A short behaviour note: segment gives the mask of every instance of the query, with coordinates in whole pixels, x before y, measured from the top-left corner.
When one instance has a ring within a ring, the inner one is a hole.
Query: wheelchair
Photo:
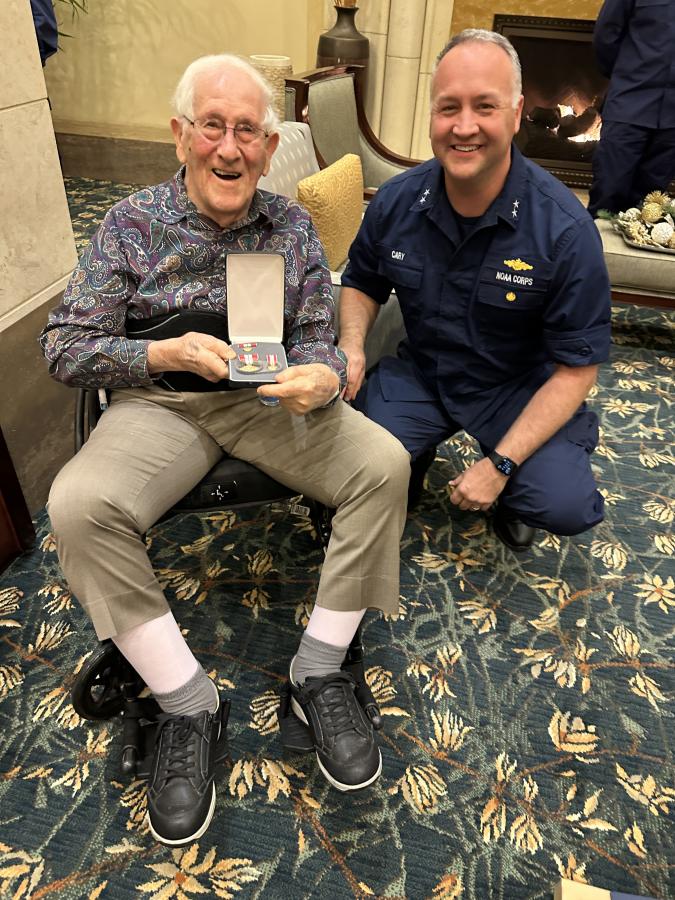
[[[78,675],[71,689],[71,701],[76,712],[85,719],[99,721],[120,717],[122,725],[121,769],[125,776],[143,778],[148,776],[152,758],[157,719],[161,711],[155,700],[144,695],[145,683],[109,639],[95,649]],[[162,522],[182,512],[208,511],[287,501],[295,511],[309,516],[325,552],[330,536],[332,512],[317,502],[307,498],[301,505],[296,493],[278,483],[252,465],[225,454],[197,485],[162,517]],[[342,669],[354,677],[356,696],[376,731],[382,728],[381,714],[365,678],[362,641],[359,628],[348,650]],[[308,728],[290,711],[290,688],[286,685],[282,691],[278,717],[283,750],[290,753],[310,753],[315,749]],[[102,413],[97,390],[78,389],[75,411],[75,453],[84,445]],[[226,728],[231,702],[226,701],[221,705],[222,744],[226,747]],[[223,748],[219,746],[219,757],[225,755]]]

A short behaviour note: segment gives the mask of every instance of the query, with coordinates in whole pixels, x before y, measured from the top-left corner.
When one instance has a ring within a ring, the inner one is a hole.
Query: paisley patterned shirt
[[[258,189],[245,218],[222,230],[188,199],[181,170],[168,182],[141,190],[111,208],[83,255],[70,280],[61,304],[52,311],[39,339],[53,377],[72,387],[101,387],[149,386],[154,382],[147,369],[147,341],[128,338],[125,331],[126,319],[148,319],[180,308],[226,314],[227,308],[225,268],[228,251],[278,251],[285,256],[285,299],[283,340],[290,364],[325,363],[346,383],[346,358],[335,346],[334,301],[325,255],[307,211],[296,202]]]

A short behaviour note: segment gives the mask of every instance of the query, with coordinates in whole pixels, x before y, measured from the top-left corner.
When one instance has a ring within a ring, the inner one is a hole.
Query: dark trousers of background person
[[[655,190],[667,190],[669,184],[675,177],[675,128],[655,129],[619,122],[603,121],[600,141],[594,151],[592,163],[593,180],[589,193],[588,211],[595,217],[600,209],[606,209],[614,213],[639,205],[648,193]]]

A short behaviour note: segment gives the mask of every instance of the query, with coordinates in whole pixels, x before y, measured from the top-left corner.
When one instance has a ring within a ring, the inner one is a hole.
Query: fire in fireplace
[[[524,111],[516,143],[524,154],[550,171],[571,187],[589,187],[591,179],[591,159],[601,131],[601,107],[608,83],[596,68],[591,42],[594,22],[584,20],[496,14],[494,18],[494,30],[503,34],[512,42],[520,58],[523,76]]]

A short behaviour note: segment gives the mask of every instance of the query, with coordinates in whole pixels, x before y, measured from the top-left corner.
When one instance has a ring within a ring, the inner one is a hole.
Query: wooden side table
[[[3,435],[0,428],[0,572],[6,568],[10,561],[33,545],[35,540],[35,530]]]

